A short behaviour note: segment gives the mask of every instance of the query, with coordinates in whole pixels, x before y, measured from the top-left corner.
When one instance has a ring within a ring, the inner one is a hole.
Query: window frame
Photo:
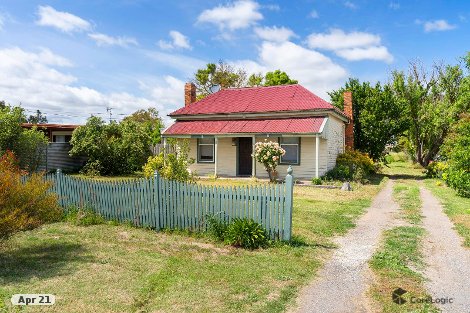
[[[284,161],[283,163],[282,156],[280,157],[279,162],[280,165],[300,165],[301,163],[301,137],[280,137],[278,142],[280,147],[282,148],[284,146],[297,146],[297,161],[295,162]],[[298,143],[295,144],[291,143],[286,144],[282,143],[282,139],[284,138],[298,138]]]
[[[215,138],[197,138],[197,163],[215,163]],[[201,144],[203,146],[212,146],[212,160],[201,160],[200,155],[200,148]],[[200,143],[201,139],[210,139],[214,142],[210,144],[208,143]]]

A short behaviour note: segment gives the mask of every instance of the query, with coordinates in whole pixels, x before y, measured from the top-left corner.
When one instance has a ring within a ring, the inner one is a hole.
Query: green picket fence
[[[45,178],[53,182],[53,191],[58,194],[60,205],[65,208],[70,206],[89,207],[107,219],[122,222],[129,221],[138,226],[153,228],[157,230],[164,229],[185,229],[200,231],[207,229],[206,217],[213,215],[228,222],[235,218],[250,218],[264,226],[272,239],[290,240],[291,234],[293,198],[293,182],[292,171],[290,167],[284,184],[276,184],[252,186],[223,187],[219,186],[205,186],[197,184],[180,182],[163,179],[157,173],[154,178],[107,182],[80,178],[64,175],[58,170],[56,174],[48,174]]]

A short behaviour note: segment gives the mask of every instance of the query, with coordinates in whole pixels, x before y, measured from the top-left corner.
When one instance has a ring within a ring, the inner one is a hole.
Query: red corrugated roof
[[[322,109],[333,109],[332,105],[314,94],[300,85],[296,84],[294,85],[289,85],[265,87],[241,88],[235,88],[223,89],[200,100],[171,113],[170,116],[179,115],[210,114],[245,113],[282,111],[298,111]]]
[[[164,135],[194,135],[217,134],[255,133],[319,133],[320,129],[325,117],[309,117],[307,118],[266,119],[246,120],[221,120],[185,121],[183,120],[177,121],[164,132]]]

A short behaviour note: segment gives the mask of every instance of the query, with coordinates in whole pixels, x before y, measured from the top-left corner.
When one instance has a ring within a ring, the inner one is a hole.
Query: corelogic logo
[[[407,293],[407,291],[401,288],[396,288],[392,293],[392,301],[397,304],[401,305],[407,302],[404,298],[403,296]]]

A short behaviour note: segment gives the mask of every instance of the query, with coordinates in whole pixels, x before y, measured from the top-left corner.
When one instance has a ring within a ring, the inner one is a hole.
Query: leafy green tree
[[[257,87],[262,86],[262,85],[264,78],[262,74],[263,73],[253,73],[253,74],[249,76],[247,84],[250,87]]]
[[[23,128],[21,127],[21,123],[25,122],[25,117],[23,108],[17,107],[13,107],[8,105],[3,102],[3,104],[0,108],[0,154],[6,153],[6,150],[15,151],[17,147]]]
[[[419,62],[411,62],[408,74],[396,71],[392,73],[392,87],[398,102],[402,103],[404,107],[402,115],[407,116],[409,125],[406,133],[412,158],[423,166],[427,166],[437,155],[451,127],[458,119],[460,114],[468,110],[470,106],[469,87],[469,78],[464,76],[463,71],[460,65],[434,65],[432,72],[427,71]]]
[[[44,115],[42,113],[39,109],[38,111],[37,109],[36,114],[32,115],[29,116],[27,122],[33,124],[44,124],[48,122],[47,117]]]
[[[452,188],[456,189],[459,194],[466,197],[470,197],[470,155],[469,151],[470,143],[470,113],[461,114],[460,120],[452,127],[451,131],[447,137],[442,148],[442,153],[446,160],[448,165],[447,176],[447,182]]]
[[[44,154],[44,150],[48,142],[46,137],[43,132],[39,131],[35,128],[28,130],[22,128],[20,124],[26,121],[23,108],[17,107],[13,107],[2,102],[0,105],[0,154],[3,154],[7,151],[13,151],[19,161],[21,168],[31,172],[36,171],[43,159]]]
[[[135,112],[129,116],[125,117],[122,121],[134,121],[142,124],[152,139],[152,144],[157,144],[161,142],[161,131],[164,127],[163,121],[159,116],[159,112],[154,108],[149,108],[146,110],[141,109]]]
[[[220,60],[218,64],[208,63],[205,68],[197,70],[193,82],[196,86],[197,94],[197,98],[201,99],[212,93],[211,88],[215,85],[219,85],[223,89],[231,87],[242,87],[246,86],[247,75],[245,70],[240,68],[236,69],[224,61]]]
[[[92,116],[88,119],[86,125],[77,128],[72,135],[70,155],[74,156],[81,155],[86,156],[88,159],[83,172],[93,172],[93,174],[109,175],[126,174],[138,171],[142,168],[151,152],[150,147],[152,139],[142,123],[138,123],[132,120],[125,120],[120,123],[112,122],[108,125],[99,117]]]
[[[352,91],[353,97],[354,140],[356,150],[368,153],[371,158],[377,161],[383,158],[385,149],[388,144],[394,143],[407,127],[407,121],[403,114],[404,105],[400,102],[396,101],[392,88],[387,85],[382,86],[379,82],[375,86],[371,86],[369,82],[361,82],[357,79],[349,79],[345,86],[329,93],[333,104],[340,109],[344,110],[344,104],[343,95],[345,91]]]
[[[270,86],[285,85],[296,84],[299,82],[296,80],[294,80],[289,77],[286,73],[278,69],[272,72],[267,72],[265,76],[264,82],[264,86]]]

